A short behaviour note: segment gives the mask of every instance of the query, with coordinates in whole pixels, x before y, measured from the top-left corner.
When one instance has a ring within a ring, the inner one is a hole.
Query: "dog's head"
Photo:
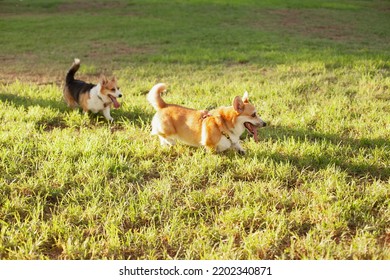
[[[102,76],[100,80],[100,83],[101,87],[100,92],[107,100],[112,102],[115,108],[119,108],[120,105],[116,99],[122,97],[122,94],[119,89],[116,78],[114,76],[112,79],[108,79],[104,76]]]
[[[264,127],[267,125],[258,115],[256,109],[249,101],[249,96],[248,92],[245,92],[243,97],[236,96],[233,101],[233,107],[235,111],[236,111],[238,115],[237,120],[237,125],[243,125],[247,130],[250,133],[254,136],[255,141],[258,141],[257,134],[257,128]]]

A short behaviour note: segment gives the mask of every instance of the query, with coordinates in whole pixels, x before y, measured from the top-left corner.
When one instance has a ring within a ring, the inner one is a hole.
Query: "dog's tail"
[[[164,83],[160,83],[153,86],[153,87],[149,92],[147,96],[147,99],[152,106],[158,111],[158,110],[163,108],[167,106],[167,105],[163,99],[161,97],[161,93],[166,89],[166,85]]]
[[[66,84],[68,84],[74,80],[74,76],[75,74],[78,70],[80,66],[80,59],[76,58],[75,58],[72,66],[69,70],[66,76]]]

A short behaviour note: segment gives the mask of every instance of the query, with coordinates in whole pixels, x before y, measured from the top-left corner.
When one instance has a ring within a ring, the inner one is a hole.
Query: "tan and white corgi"
[[[105,118],[109,121],[114,121],[110,114],[111,105],[119,109],[120,105],[116,99],[123,96],[119,89],[116,78],[114,77],[110,80],[102,76],[98,84],[97,85],[74,79],[75,72],[76,73],[80,66],[80,59],[75,59],[73,64],[66,75],[65,86],[63,92],[64,98],[69,107],[74,108],[80,106],[85,113],[89,111],[94,112],[92,113],[102,112]]]
[[[205,146],[207,149],[221,152],[231,148],[235,149],[241,154],[246,153],[239,143],[241,134],[247,129],[252,134],[257,142],[257,128],[266,126],[266,124],[257,114],[255,107],[249,101],[248,94],[246,91],[242,99],[239,95],[234,98],[232,106],[226,107],[222,107],[209,111],[191,109],[178,105],[172,104],[168,104],[161,98],[161,94],[166,88],[165,84],[159,83],[154,86],[148,94],[147,98],[149,102],[157,111],[152,120],[152,135],[158,135],[160,139],[161,145],[166,146],[174,145],[177,139],[191,146]]]

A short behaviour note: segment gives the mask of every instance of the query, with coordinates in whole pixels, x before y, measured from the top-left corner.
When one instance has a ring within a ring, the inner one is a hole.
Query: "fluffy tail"
[[[80,66],[80,59],[76,58],[75,58],[72,66],[69,70],[66,76],[66,84],[68,84],[74,80],[74,76],[75,74],[78,70]]]
[[[161,93],[166,89],[166,85],[162,83],[160,83],[153,86],[153,87],[149,92],[147,96],[147,99],[152,106],[158,111],[158,110],[163,108],[167,106],[167,105],[163,99],[161,97]]]

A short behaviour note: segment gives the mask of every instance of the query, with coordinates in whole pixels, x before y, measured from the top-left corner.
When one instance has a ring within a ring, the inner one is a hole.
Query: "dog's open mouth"
[[[244,125],[248,132],[253,135],[255,143],[256,142],[258,142],[257,127],[252,124],[249,122],[245,122]]]
[[[115,108],[116,108],[116,109],[120,107],[120,105],[117,100],[116,97],[112,96],[113,95],[108,94],[109,97],[113,103]]]

